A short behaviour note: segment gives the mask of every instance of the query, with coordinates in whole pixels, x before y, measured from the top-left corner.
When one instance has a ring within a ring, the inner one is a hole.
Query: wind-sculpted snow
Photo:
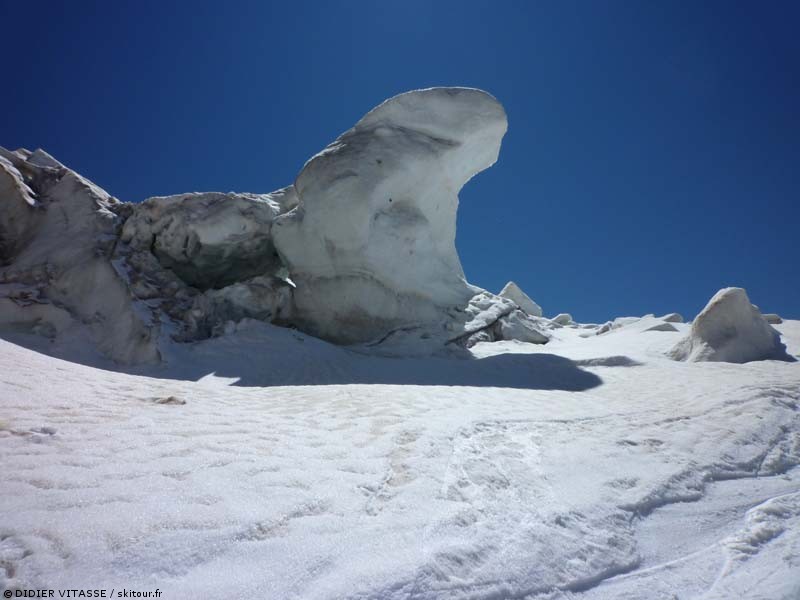
[[[785,347],[780,340],[780,333],[770,326],[758,310],[751,303],[745,290],[741,288],[725,288],[715,294],[704,309],[693,321],[690,333],[671,350],[670,356],[677,360],[700,361],[720,361],[740,363],[758,360],[790,360]]]
[[[507,125],[504,109],[493,97],[477,89],[439,88],[406,93],[384,102],[307,163],[294,183],[300,203],[296,209],[278,218],[273,229],[274,241],[297,286],[294,294],[296,318],[304,329],[328,339],[347,343],[372,341],[395,329],[421,324],[458,323],[447,311],[462,310],[478,290],[467,283],[455,248],[456,220],[459,190],[471,177],[495,163]]]

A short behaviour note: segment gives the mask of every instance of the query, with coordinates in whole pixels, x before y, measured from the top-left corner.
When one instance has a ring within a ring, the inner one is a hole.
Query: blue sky
[[[615,316],[679,311],[692,318],[719,287],[742,285],[761,309],[800,318],[800,39],[800,4],[793,2],[509,2],[437,1],[369,2],[27,2],[0,0],[0,18],[6,73],[0,100],[0,146],[42,148],[123,200],[138,201],[152,195],[209,190],[267,192],[291,183],[304,162],[383,99],[410,89],[440,85],[476,86],[494,94],[506,107],[510,126],[497,164],[471,181],[461,194],[457,244],[469,281],[497,292],[508,279],[516,280],[549,314],[567,311],[582,321],[603,321]]]

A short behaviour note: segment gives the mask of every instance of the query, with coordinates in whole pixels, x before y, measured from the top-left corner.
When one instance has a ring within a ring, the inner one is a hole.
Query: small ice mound
[[[497,339],[508,340],[514,340],[536,344],[546,344],[550,338],[536,327],[536,322],[529,318],[524,311],[515,311],[498,320],[495,326],[495,335]]]
[[[783,323],[783,319],[777,314],[773,313],[765,313],[767,314],[762,314],[763,318],[770,324],[779,324]]]
[[[515,282],[509,281],[500,292],[499,296],[509,299],[518,305],[521,310],[532,316],[541,317],[543,313],[541,307],[526,294],[521,289]]]
[[[759,360],[793,360],[786,352],[786,347],[780,340],[780,334],[768,324],[761,314],[751,303],[744,288],[723,288],[716,293],[703,310],[695,319],[688,335],[680,341],[668,354],[672,359],[693,362],[707,361],[741,363]]]
[[[678,313],[672,312],[674,313],[669,313],[661,317],[660,316],[660,320],[670,323],[684,323],[684,318]]]
[[[619,329],[638,322],[643,319],[655,319],[651,314],[644,317],[618,317],[611,321],[609,321],[597,328],[595,334],[600,335]]]
[[[574,323],[572,316],[568,313],[561,313],[550,320],[559,325],[569,325]]]
[[[644,332],[656,331],[665,332],[678,332],[677,328],[670,322],[657,322],[654,324],[646,327],[641,331]]]

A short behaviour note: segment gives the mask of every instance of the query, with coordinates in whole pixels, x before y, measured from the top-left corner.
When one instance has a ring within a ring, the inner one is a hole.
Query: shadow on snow
[[[296,331],[269,326],[190,344],[170,344],[164,349],[164,363],[160,365],[131,367],[116,364],[85,345],[53,343],[32,335],[3,335],[12,343],[61,359],[102,369],[143,376],[190,381],[213,380],[221,384],[252,387],[355,384],[379,384],[488,387],[541,390],[583,391],[602,385],[602,378],[580,367],[607,366],[633,366],[637,364],[624,356],[576,362],[561,356],[545,353],[505,353],[479,358],[467,352],[461,355],[393,358],[365,354],[331,344]]]

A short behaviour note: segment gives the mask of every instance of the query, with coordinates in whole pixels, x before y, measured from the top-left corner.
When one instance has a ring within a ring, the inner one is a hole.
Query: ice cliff
[[[152,198],[140,203],[122,203],[42,151],[0,151],[0,327],[57,338],[69,331],[89,335],[103,353],[122,363],[158,362],[160,343],[189,341],[222,334],[241,319],[252,318],[296,328],[336,343],[429,352],[449,346],[506,339],[545,343],[552,323],[540,318],[541,311],[524,293],[497,296],[467,283],[455,246],[458,192],[468,180],[496,162],[507,123],[503,108],[489,93],[467,88],[435,88],[405,93],[385,101],[305,164],[294,184],[270,194],[194,193]]]
[[[464,307],[478,290],[467,284],[455,247],[458,192],[471,177],[495,163],[508,124],[503,108],[491,95],[475,89],[441,88],[406,93],[388,100],[373,110],[305,165],[295,182],[299,206],[276,220],[272,236],[296,283],[295,298],[297,317],[310,332],[342,342],[365,342],[388,330],[441,321],[446,312]]]

